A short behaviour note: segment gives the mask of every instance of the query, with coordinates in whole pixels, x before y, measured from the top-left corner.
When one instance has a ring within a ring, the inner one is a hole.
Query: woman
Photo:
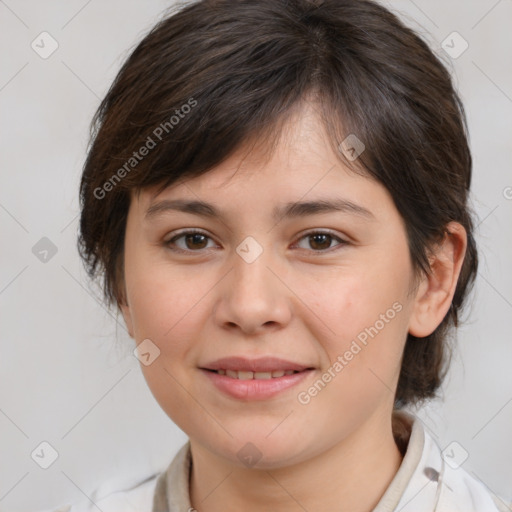
[[[113,492],[96,493],[89,502],[66,510],[141,511],[311,510],[369,511],[504,511],[505,505],[462,468],[464,449],[459,444],[442,451],[416,417],[403,408],[435,397],[447,368],[447,336],[454,327],[477,270],[477,255],[468,203],[472,161],[468,146],[464,110],[447,70],[421,39],[381,5],[367,0],[206,0],[190,3],[158,24],[127,59],[94,118],[95,131],[82,177],[79,249],[91,277],[102,276],[106,301],[121,310],[150,390],[165,412],[190,438],[165,471]]]

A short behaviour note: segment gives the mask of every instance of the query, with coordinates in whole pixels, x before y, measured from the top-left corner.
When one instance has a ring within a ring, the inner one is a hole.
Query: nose
[[[270,251],[264,251],[254,261],[250,262],[237,253],[233,254],[231,261],[233,265],[230,272],[222,281],[222,285],[218,289],[213,314],[216,323],[224,329],[238,330],[247,335],[253,335],[283,328],[290,322],[291,314],[291,292],[284,283],[285,281],[278,270],[279,266],[269,256]]]

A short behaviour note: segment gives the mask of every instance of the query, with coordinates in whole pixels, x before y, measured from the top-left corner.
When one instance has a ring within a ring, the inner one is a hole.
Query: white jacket
[[[403,411],[394,411],[394,418],[398,419],[407,430],[409,435],[406,451],[399,470],[379,502],[372,512],[512,512],[512,504],[504,501],[498,496],[493,497],[484,485],[451,460],[449,450],[443,455],[439,447],[417,418]],[[117,484],[117,489],[106,483],[96,490],[90,497],[74,504],[40,512],[137,512],[187,512],[192,509],[189,498],[190,444],[187,442],[176,455],[167,469],[138,482],[126,480],[123,485]]]

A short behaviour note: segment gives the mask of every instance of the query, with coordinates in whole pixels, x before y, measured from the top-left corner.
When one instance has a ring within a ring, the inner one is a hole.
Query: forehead
[[[379,208],[375,203],[387,198],[386,189],[372,178],[350,169],[345,165],[342,157],[334,151],[315,104],[306,102],[284,125],[273,149],[257,141],[245,144],[223,162],[199,176],[191,178],[181,178],[162,191],[155,187],[144,189],[138,197],[140,214],[144,216],[150,216],[163,208],[163,201],[193,200],[196,204],[188,210],[193,213],[200,211],[206,216],[219,216],[219,210],[248,211],[257,213],[264,208],[274,219],[285,213],[298,214],[300,207],[291,208],[293,202],[317,202],[301,208],[303,213],[330,209],[318,205],[318,200],[328,201],[332,210],[350,211],[371,217],[371,209]],[[206,201],[210,204],[215,203],[212,209],[198,203]],[[270,212],[268,203],[274,203]]]

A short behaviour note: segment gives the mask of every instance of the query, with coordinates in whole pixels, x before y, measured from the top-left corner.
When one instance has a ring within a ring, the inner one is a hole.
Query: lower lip
[[[225,375],[221,375],[216,372],[200,369],[219,390],[232,397],[239,399],[254,400],[264,400],[272,397],[302,382],[314,370],[306,370],[293,374],[275,378],[267,379],[253,379],[243,380],[229,377]]]

